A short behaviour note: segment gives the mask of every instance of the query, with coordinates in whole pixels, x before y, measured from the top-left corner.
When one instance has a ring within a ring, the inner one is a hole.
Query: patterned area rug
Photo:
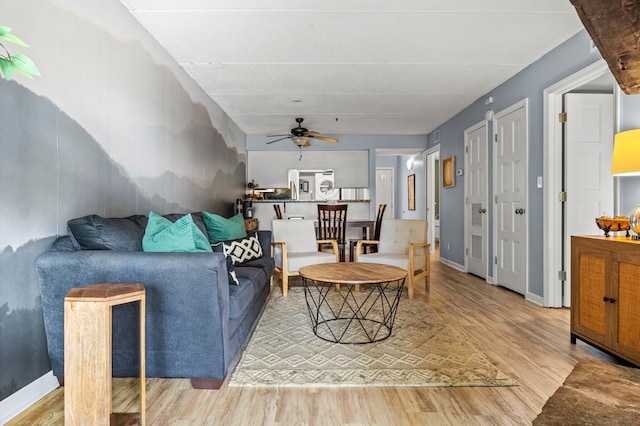
[[[498,370],[487,357],[467,341],[421,299],[410,300],[403,294],[391,336],[380,342],[359,345],[330,343],[317,337],[312,329],[303,289],[294,287],[289,289],[288,298],[282,298],[280,288],[275,288],[260,320],[229,382],[229,386],[271,386],[292,387],[315,386],[379,386],[402,387],[467,386],[514,386],[518,384]]]

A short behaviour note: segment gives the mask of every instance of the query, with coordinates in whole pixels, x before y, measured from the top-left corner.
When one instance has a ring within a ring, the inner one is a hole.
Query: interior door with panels
[[[524,295],[527,288],[527,143],[528,132],[527,111],[527,101],[525,100],[495,114],[494,140],[495,144],[494,155],[494,210],[496,235],[494,252],[495,274],[495,283]]]
[[[488,152],[487,141],[488,123],[484,121],[466,130],[465,131],[465,140],[466,180],[465,185],[466,201],[465,205],[466,243],[466,271],[483,278],[487,277],[487,267],[488,203],[488,169],[487,158]]]
[[[565,183],[564,188],[567,194],[567,198],[564,208],[564,235],[559,237],[563,239],[564,253],[564,269],[566,273],[564,306],[569,306],[571,274],[570,261],[570,235],[590,235],[595,232],[594,219],[604,214],[613,215],[613,197],[614,189],[611,168],[614,132],[613,125],[613,94],[568,93],[564,95],[566,116],[564,144],[565,148],[565,160],[564,165]]]

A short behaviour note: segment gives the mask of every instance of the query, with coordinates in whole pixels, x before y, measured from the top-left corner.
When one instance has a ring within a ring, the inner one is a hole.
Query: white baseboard
[[[55,389],[59,387],[58,379],[49,371],[48,373],[1,401],[0,402],[0,424],[3,425]]]
[[[527,292],[525,298],[528,301],[538,305],[544,307],[544,298],[540,296],[534,294],[530,292]]]
[[[460,272],[466,273],[465,272],[465,270],[464,265],[459,265],[461,264],[456,263],[444,258],[440,257],[439,261],[444,264],[457,270]]]

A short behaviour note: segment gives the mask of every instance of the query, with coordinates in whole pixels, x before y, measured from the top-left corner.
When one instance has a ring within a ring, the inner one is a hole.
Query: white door
[[[435,253],[437,247],[435,239],[439,239],[440,218],[439,211],[439,193],[440,189],[439,178],[439,149],[426,154],[426,171],[427,213],[427,220],[428,226],[427,241],[430,245],[430,249],[431,253]]]
[[[527,104],[526,100],[496,114],[495,119],[495,143],[494,182],[496,230],[495,265],[496,284],[503,286],[524,295],[527,287],[527,208],[526,204],[527,196],[526,190],[527,166],[527,136],[528,132],[527,117]]]
[[[395,201],[394,180],[394,169],[381,167],[382,168],[376,168],[376,188],[375,192],[376,202],[378,205],[382,204],[386,204],[387,206],[385,210],[385,219],[388,218],[392,219],[395,218],[395,206],[394,199]]]
[[[570,306],[570,235],[593,235],[599,232],[596,227],[594,219],[604,214],[614,216],[613,192],[614,188],[611,167],[614,134],[613,121],[613,94],[588,94],[564,94],[565,110],[567,117],[565,128],[565,190],[567,194],[564,218],[564,268],[567,276],[564,284],[563,305]]]
[[[483,278],[487,277],[487,265],[488,205],[488,176],[487,151],[488,128],[487,122],[483,121],[477,125],[465,130],[465,159],[466,163],[465,202],[466,268],[467,272]]]

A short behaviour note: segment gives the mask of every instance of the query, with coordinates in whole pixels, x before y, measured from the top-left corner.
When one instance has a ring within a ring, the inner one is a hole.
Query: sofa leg
[[[220,389],[222,385],[224,380],[220,379],[210,378],[191,378],[191,384],[194,389],[205,389],[216,390]]]
[[[64,375],[60,375],[55,377],[57,378],[57,379],[60,386],[63,387],[64,387]]]

